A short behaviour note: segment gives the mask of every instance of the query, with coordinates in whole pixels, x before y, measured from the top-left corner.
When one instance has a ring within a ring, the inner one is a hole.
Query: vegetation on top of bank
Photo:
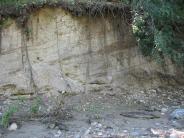
[[[44,7],[54,8],[59,7],[57,8],[62,8],[68,11],[72,14],[76,16],[82,16],[86,15],[93,16],[103,16],[107,14],[112,14],[115,18],[116,16],[120,17],[120,16],[127,20],[129,23],[131,20],[131,11],[130,6],[127,5],[122,3],[117,0],[117,2],[108,2],[109,0],[82,0],[31,0],[33,1],[25,0],[0,0],[0,25],[9,17],[16,19],[16,20],[20,26],[21,25],[23,28],[26,24],[30,14]]]
[[[155,59],[159,62],[162,63],[164,62],[166,58],[169,59],[175,63],[182,66],[184,65],[184,7],[184,1],[182,0],[129,0],[129,2],[131,2],[132,9],[134,13],[133,30],[138,42],[140,48],[142,52],[145,56],[150,56]]]
[[[7,16],[5,15],[12,16],[17,16],[21,15],[26,12],[32,12],[37,9],[39,9],[45,7],[58,7],[63,8],[69,11],[78,16],[83,15],[92,15],[110,13],[114,13],[114,16],[118,14],[120,14],[120,10],[121,12],[121,14],[128,12],[129,14],[130,10],[130,6],[123,3],[118,0],[30,0],[0,0],[0,15],[3,16]]]

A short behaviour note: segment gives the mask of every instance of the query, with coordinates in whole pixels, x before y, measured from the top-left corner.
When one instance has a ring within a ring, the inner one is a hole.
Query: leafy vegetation
[[[16,113],[21,112],[23,108],[21,107],[23,106],[27,106],[24,104],[29,104],[25,102],[27,100],[23,97],[18,97],[17,101],[13,104],[9,105],[9,106],[4,112],[1,119],[1,125],[6,128],[7,128],[10,122],[10,120],[13,116]],[[30,104],[28,108],[29,108],[30,113],[35,115],[36,114],[39,112],[40,107],[43,102],[41,98],[42,97],[39,97],[35,98],[31,104]]]
[[[184,65],[184,37],[183,39],[184,29],[183,27],[184,23],[184,1],[182,0],[176,0],[178,1],[172,0],[132,0],[131,3],[132,8],[134,12],[133,29],[134,33],[137,38],[138,43],[140,48],[142,52],[145,56],[150,56],[160,62],[164,62],[164,58],[168,58],[179,65]]]
[[[18,6],[23,5],[29,3],[35,3],[44,2],[47,0],[30,0],[32,1],[28,0],[0,0],[1,4],[4,5],[17,5]]]

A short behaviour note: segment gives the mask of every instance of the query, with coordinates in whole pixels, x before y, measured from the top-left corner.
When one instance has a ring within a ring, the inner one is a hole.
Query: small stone
[[[54,128],[57,130],[59,130],[59,127],[57,126]]]
[[[109,96],[115,96],[117,94],[113,93],[108,93]]]
[[[67,126],[65,124],[62,124],[58,125],[58,126],[60,130],[68,131],[69,130]]]
[[[144,100],[140,100],[140,103],[145,103],[145,101]]]
[[[96,122],[94,122],[90,124],[93,126],[95,126],[99,123]]]
[[[102,132],[98,132],[98,136],[102,136],[104,134]]]
[[[16,131],[18,127],[16,123],[12,123],[8,129],[10,131]]]
[[[144,91],[140,91],[140,93],[144,94]]]
[[[62,133],[59,129],[56,134],[53,136],[57,137],[60,137]]]
[[[162,124],[158,123],[155,123],[156,126],[160,126]]]
[[[60,92],[63,94],[64,94],[68,93],[65,91]]]
[[[106,126],[105,129],[109,130],[110,129],[114,129],[110,126]]]
[[[124,133],[128,133],[128,130],[123,130]]]
[[[150,92],[154,93],[158,92],[154,89],[151,89]]]
[[[84,136],[88,135],[90,133],[91,129],[91,127],[89,128],[85,131]]]
[[[55,124],[49,124],[48,128],[53,129],[55,128]]]
[[[161,111],[161,113],[165,113],[169,110],[166,108],[162,108]]]
[[[98,123],[97,127],[100,128],[102,127],[102,124]]]

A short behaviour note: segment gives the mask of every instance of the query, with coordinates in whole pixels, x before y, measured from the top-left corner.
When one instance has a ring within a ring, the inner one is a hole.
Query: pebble
[[[158,123],[155,123],[156,126],[160,126],[161,124],[157,122]]]
[[[104,134],[102,132],[98,132],[98,136],[102,136]]]
[[[124,133],[127,133],[129,131],[127,130],[123,130]]]
[[[169,110],[166,108],[162,108],[161,111],[162,114],[164,114]]]
[[[95,122],[94,122],[90,125],[95,126],[99,123]]]
[[[18,127],[16,123],[13,123],[9,126],[8,130],[11,131],[16,131]]]
[[[67,126],[65,124],[62,124],[58,125],[58,126],[60,130],[68,131],[69,130]]]
[[[98,123],[97,127],[100,128],[102,127],[102,124]]]
[[[49,124],[48,128],[53,129],[55,128],[55,124]]]
[[[62,133],[59,129],[56,134],[53,136],[57,137],[60,137]]]
[[[54,128],[57,130],[59,130],[59,127],[57,126]]]

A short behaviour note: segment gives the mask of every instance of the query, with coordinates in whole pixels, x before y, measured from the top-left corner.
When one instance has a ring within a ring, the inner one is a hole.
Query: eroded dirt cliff
[[[166,65],[162,66],[142,56],[137,47],[129,25],[124,18],[118,17],[120,16],[115,17],[111,15],[102,17],[98,16],[94,17],[90,16],[75,17],[65,10],[58,8],[45,8],[33,13],[28,20],[27,27],[23,29],[17,27],[15,21],[10,20],[7,26],[1,30],[1,34],[0,77],[1,94],[30,93],[40,92],[41,93],[56,93],[64,91],[68,91],[77,93],[104,92],[102,93],[113,92],[124,92],[122,90],[151,88],[159,86],[180,84],[182,77],[178,68],[171,63],[167,62]]]

